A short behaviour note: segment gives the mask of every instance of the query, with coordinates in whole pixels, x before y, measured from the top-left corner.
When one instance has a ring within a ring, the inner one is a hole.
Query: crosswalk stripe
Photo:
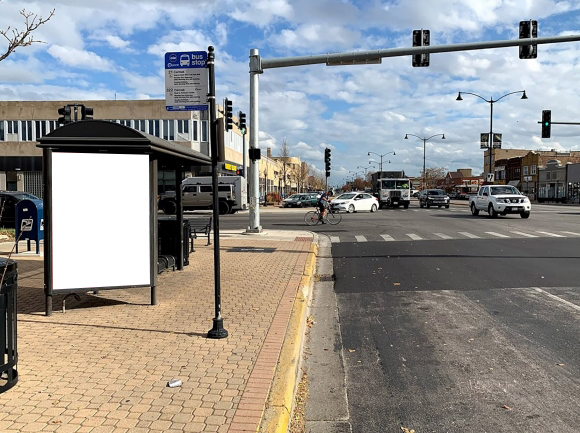
[[[394,238],[389,235],[385,234],[382,234],[381,237],[386,241],[394,241]]]
[[[511,233],[527,237],[532,238],[537,238],[538,236],[522,232],[516,231],[511,231]]]
[[[437,236],[443,239],[452,239],[452,237],[445,234],[439,233],[433,233]]]
[[[498,237],[503,238],[509,238],[509,236],[494,232],[484,232],[487,234]]]
[[[560,232],[563,233],[572,235],[579,236],[580,236],[580,233],[565,231]]]
[[[340,243],[340,238],[337,236],[331,236],[330,239],[331,243]]]
[[[421,240],[423,239],[419,236],[415,234],[411,234],[413,233],[409,234],[405,234],[409,237],[414,240]]]
[[[481,237],[475,235],[468,232],[460,232],[458,233],[469,238],[478,239]]]
[[[359,235],[360,236],[355,236],[356,240],[359,242],[366,242],[367,240],[365,236]]]
[[[537,231],[535,232],[539,233],[554,237],[565,237],[565,236],[553,233],[541,231]]]

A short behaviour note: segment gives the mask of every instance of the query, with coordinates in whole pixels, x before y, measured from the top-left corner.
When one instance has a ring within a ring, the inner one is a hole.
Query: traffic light
[[[551,134],[551,110],[543,110],[542,113],[542,138],[550,138]]]
[[[232,130],[233,128],[233,105],[232,101],[231,101],[226,98],[224,104],[225,129],[227,131]]]
[[[242,168],[240,168],[236,170],[236,174],[240,176],[244,177],[244,169]]]
[[[71,115],[71,107],[72,106],[68,105],[58,109],[58,113],[60,117],[58,119],[58,124],[63,125],[64,125],[68,124],[72,122]]]
[[[519,26],[519,38],[524,39],[537,38],[537,20],[529,20],[527,21],[520,21]],[[530,45],[523,45],[519,47],[519,59],[533,59],[537,58],[537,44],[532,44]]]
[[[325,148],[325,163],[326,177],[329,177],[330,175],[331,163],[331,149],[327,148]]]
[[[83,105],[81,105],[81,120],[93,120],[93,108],[86,107]]]
[[[245,133],[246,127],[247,129],[246,122],[246,114],[240,111],[238,115],[239,119],[239,127],[242,132]]]
[[[412,38],[413,47],[422,46],[430,46],[430,30],[414,30]],[[427,53],[425,54],[412,55],[412,67],[429,67],[429,56],[431,56]]]

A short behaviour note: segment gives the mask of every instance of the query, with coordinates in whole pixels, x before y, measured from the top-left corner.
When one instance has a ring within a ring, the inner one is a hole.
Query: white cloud
[[[75,48],[56,45],[52,45],[48,50],[48,53],[63,64],[70,67],[75,67],[81,69],[85,69],[101,71],[113,71],[114,67],[110,61],[101,57],[93,52],[81,50]]]
[[[254,0],[243,3],[240,0],[241,5],[230,12],[230,16],[236,20],[256,25],[260,27],[264,27],[270,25],[272,21],[284,18],[289,19],[293,14],[293,9],[287,0]]]
[[[319,51],[323,51],[329,47],[349,47],[360,40],[360,33],[340,26],[331,27],[323,24],[318,24],[313,23],[301,26],[295,30],[287,29],[282,30],[280,34],[270,39],[274,45],[280,48],[295,50],[300,49],[316,47]]]
[[[105,39],[110,46],[114,48],[118,49],[122,51],[131,51],[130,46],[131,42],[126,40],[124,40],[117,36],[113,35],[109,35],[105,37]]]

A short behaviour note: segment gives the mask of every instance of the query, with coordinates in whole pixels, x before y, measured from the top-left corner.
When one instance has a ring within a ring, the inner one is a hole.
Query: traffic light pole
[[[258,110],[259,82],[259,76],[262,72],[254,64],[259,64],[260,60],[257,48],[250,51],[250,131],[250,149],[259,149],[259,133]],[[262,229],[260,222],[259,187],[259,160],[251,159],[249,169],[249,187],[250,193],[249,216],[249,226],[247,229],[247,233],[261,233]]]
[[[273,59],[261,59],[258,49],[250,49],[250,148],[259,149],[258,139],[258,117],[259,113],[258,104],[259,75],[263,73],[264,69],[268,69],[318,64],[337,65],[335,64],[351,65],[381,62],[382,58],[445,52],[452,52],[499,48],[517,46],[534,45],[580,41],[580,35],[568,35],[564,36],[537,38],[527,38],[512,40],[493,41],[443,45],[436,45],[343,53],[321,54],[316,55]],[[259,208],[259,175],[257,161],[252,159],[250,167],[250,200],[249,225],[248,232],[261,232]]]

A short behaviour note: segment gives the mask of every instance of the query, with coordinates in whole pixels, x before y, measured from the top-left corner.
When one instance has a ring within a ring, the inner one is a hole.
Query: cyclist
[[[325,224],[324,218],[326,215],[328,209],[329,195],[328,193],[324,192],[323,192],[318,200],[317,206],[318,206],[320,214],[319,220],[324,224]]]

